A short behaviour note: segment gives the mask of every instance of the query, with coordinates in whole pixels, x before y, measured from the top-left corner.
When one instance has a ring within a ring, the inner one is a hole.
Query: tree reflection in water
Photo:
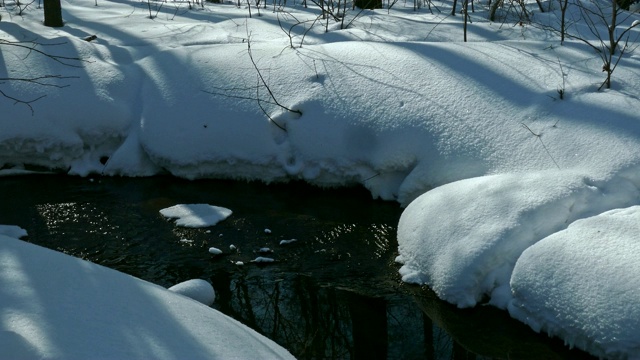
[[[219,310],[239,320],[286,347],[298,358],[312,358],[333,359],[354,358],[371,359],[388,358],[392,352],[399,357],[409,358],[425,353],[420,333],[414,334],[416,320],[423,321],[420,312],[411,301],[392,301],[383,297],[372,297],[360,294],[349,289],[317,284],[310,276],[293,274],[273,279],[269,276],[222,273],[212,278],[218,295],[216,306]]]
[[[588,355],[565,347],[559,342],[534,333],[525,326],[508,317],[504,312],[489,306],[466,310],[459,309],[438,299],[431,291],[425,288],[402,286],[403,291],[371,296],[350,288],[319,283],[308,275],[276,272],[268,268],[219,273],[211,278],[218,295],[215,307],[281,344],[297,357],[303,359],[590,359]]]
[[[221,181],[182,181],[170,178],[130,179],[102,178],[95,181],[66,177],[23,177],[0,179],[0,193],[8,194],[0,204],[0,223],[20,225],[29,231],[28,241],[92,261],[164,286],[195,278],[210,279],[217,293],[215,307],[280,343],[299,359],[587,359],[583,353],[568,350],[560,344],[535,333],[500,310],[487,306],[463,311],[439,300],[430,290],[399,283],[395,234],[401,210],[396,204],[373,201],[368,193],[351,189],[325,191],[302,185],[271,186]],[[182,229],[160,216],[159,209],[181,203],[207,203],[227,206],[235,211],[232,217],[210,229]],[[253,251],[264,246],[273,246],[276,263],[264,266],[247,263],[256,255]],[[233,244],[244,250],[214,258],[207,252],[209,246],[227,249]],[[278,248],[278,241],[284,237],[300,239],[293,245]],[[235,261],[245,261],[245,266],[234,266]],[[273,228],[273,234],[265,234],[265,227]],[[193,240],[186,244],[181,239]]]

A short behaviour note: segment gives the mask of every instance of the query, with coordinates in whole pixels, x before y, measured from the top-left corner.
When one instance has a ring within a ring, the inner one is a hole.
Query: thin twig
[[[251,47],[250,34],[247,27],[247,49],[250,60],[253,66],[257,73],[259,79],[262,84],[266,89],[269,95],[273,101],[276,105],[283,109],[297,114],[302,115],[302,112],[299,110],[294,110],[287,107],[279,103],[276,98],[263,76],[254,59],[252,55]]]
[[[30,100],[23,100],[15,98],[7,94],[1,90],[0,89],[0,94],[4,97],[14,101],[14,105],[17,104],[23,104],[27,106],[30,110],[33,117],[34,113],[34,110],[31,104],[32,103],[37,101],[45,97],[46,97],[46,95],[42,95],[34,99]]]
[[[260,90],[260,86],[256,86],[256,99],[259,107],[264,114],[269,120],[271,122],[279,128],[285,132],[287,132],[286,128],[281,125],[271,117],[261,103],[259,91]]]
[[[562,169],[560,167],[544,143],[541,138],[542,134],[538,134],[529,128],[526,124],[522,123],[520,124],[538,139],[546,152],[558,169]]]

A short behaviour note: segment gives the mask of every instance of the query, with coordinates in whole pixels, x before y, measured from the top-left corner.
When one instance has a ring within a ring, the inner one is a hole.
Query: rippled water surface
[[[112,178],[82,178],[38,175],[0,178],[0,224],[15,224],[27,229],[29,236],[25,240],[106,266],[166,287],[193,278],[206,279],[212,283],[217,293],[215,308],[239,320],[278,342],[299,358],[426,359],[587,359],[586,354],[566,349],[561,343],[536,334],[501,311],[487,306],[469,310],[460,310],[439,300],[427,289],[401,284],[394,259],[397,255],[396,226],[402,209],[395,203],[376,201],[363,189],[324,190],[300,184],[274,185],[213,180],[189,181],[166,177],[134,179]],[[200,229],[179,228],[159,214],[160,209],[182,203],[204,203],[230,208],[234,214],[212,227]],[[270,256],[276,262],[263,265],[250,262],[258,256]],[[213,256],[207,252],[209,247],[223,249],[224,255]],[[298,240],[281,246],[280,240]],[[266,254],[259,253],[260,248],[270,248]]]

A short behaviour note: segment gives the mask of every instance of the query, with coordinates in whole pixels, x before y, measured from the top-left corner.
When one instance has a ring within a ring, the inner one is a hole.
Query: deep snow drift
[[[13,174],[41,167],[76,174],[143,176],[166,173],[188,178],[213,177],[275,181],[299,179],[322,186],[362,184],[375,196],[408,205],[397,232],[404,280],[428,284],[444,299],[463,307],[486,301],[505,309],[537,330],[545,330],[598,355],[625,356],[640,343],[640,335],[631,336],[622,344],[606,340],[600,332],[576,332],[587,317],[551,322],[550,310],[535,301],[547,295],[538,281],[545,277],[545,258],[529,257],[520,265],[520,256],[530,248],[539,251],[561,240],[547,241],[577,220],[640,203],[640,102],[638,95],[640,56],[634,47],[639,37],[638,15],[623,13],[615,31],[629,34],[631,44],[615,67],[612,89],[596,91],[604,78],[601,58],[587,43],[570,37],[561,46],[558,34],[544,27],[558,27],[559,13],[555,2],[542,4],[553,11],[540,13],[532,2],[532,22],[518,20],[506,8],[498,12],[499,22],[488,22],[485,4],[477,4],[466,43],[462,43],[462,18],[447,16],[451,3],[438,3],[441,12],[413,11],[398,4],[394,9],[347,13],[347,30],[337,22],[313,22],[319,9],[291,4],[247,18],[249,9],[228,4],[211,4],[189,10],[185,3],[149,3],[157,13],[150,20],[147,4],[125,1],[99,1],[97,5],[74,0],[62,1],[66,26],[54,30],[41,26],[42,10],[28,7],[22,16],[5,15],[0,23],[1,77],[34,78],[49,75],[62,75],[38,80],[65,88],[46,87],[31,81],[4,81],[0,89],[15,100],[0,98],[3,108],[0,124],[0,173]],[[571,32],[596,45],[600,44],[572,2],[568,11]],[[619,246],[624,250],[634,242],[629,222],[592,222],[604,233],[616,234],[607,223],[622,226]],[[609,270],[602,279],[619,276],[618,253],[606,247]],[[590,299],[598,284],[571,277],[582,284],[575,299]],[[612,291],[597,300],[608,302],[613,311],[625,312]],[[636,326],[609,315],[603,328]],[[52,59],[15,44],[32,46],[31,40],[41,44],[35,48],[63,58]],[[589,242],[572,241],[572,249],[582,255]],[[601,306],[590,301],[579,303],[587,311],[598,312]],[[640,277],[640,271],[632,266],[624,276]],[[521,265],[528,275],[516,277],[515,267]],[[637,294],[629,293],[629,304],[639,304]],[[622,251],[635,262],[640,261],[632,251]],[[547,293],[564,305],[561,293]],[[81,39],[94,33],[98,39],[88,42]],[[537,295],[523,298],[527,287]]]

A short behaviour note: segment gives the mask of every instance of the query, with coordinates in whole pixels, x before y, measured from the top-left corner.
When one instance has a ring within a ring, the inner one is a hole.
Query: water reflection
[[[212,280],[219,296],[214,307],[232,316],[285,346],[299,358],[338,359],[357,358],[361,359],[420,358],[425,355],[425,342],[421,330],[423,323],[423,313],[408,299],[401,296],[369,296],[345,288],[318,284],[311,276],[292,274],[278,274],[274,277],[263,274],[228,274],[218,274]]]
[[[428,290],[401,284],[397,273],[395,232],[401,210],[396,204],[370,200],[369,194],[360,188],[325,191],[299,184],[272,186],[224,181],[186,181],[169,178],[135,179],[87,179],[54,176],[0,178],[0,223],[18,225],[28,230],[29,241],[104,265],[166,287],[195,277],[211,280],[217,292],[216,308],[248,325],[286,347],[299,359],[570,359],[588,358],[582,353],[568,350],[560,344],[536,334],[501,311],[488,307],[462,311],[439,300]],[[209,229],[181,229],[158,214],[159,210],[179,203],[206,203],[231,208],[234,212],[230,218]],[[271,247],[276,263],[262,266],[250,263],[261,247]],[[213,245],[226,253],[216,258],[206,251]],[[279,246],[280,239],[294,239],[299,241],[285,246]],[[240,251],[228,251],[231,244]],[[238,261],[245,262],[245,266],[234,265]]]
[[[374,295],[361,293],[353,289],[318,283],[309,275],[274,273],[267,271],[262,273],[246,272],[220,273],[210,279],[219,293],[214,307],[248,325],[286,347],[299,358],[312,359],[581,359],[591,359],[587,354],[564,347],[562,343],[534,333],[524,325],[513,320],[504,312],[489,306],[475,309],[461,310],[440,300],[429,289],[400,286],[397,292]]]

